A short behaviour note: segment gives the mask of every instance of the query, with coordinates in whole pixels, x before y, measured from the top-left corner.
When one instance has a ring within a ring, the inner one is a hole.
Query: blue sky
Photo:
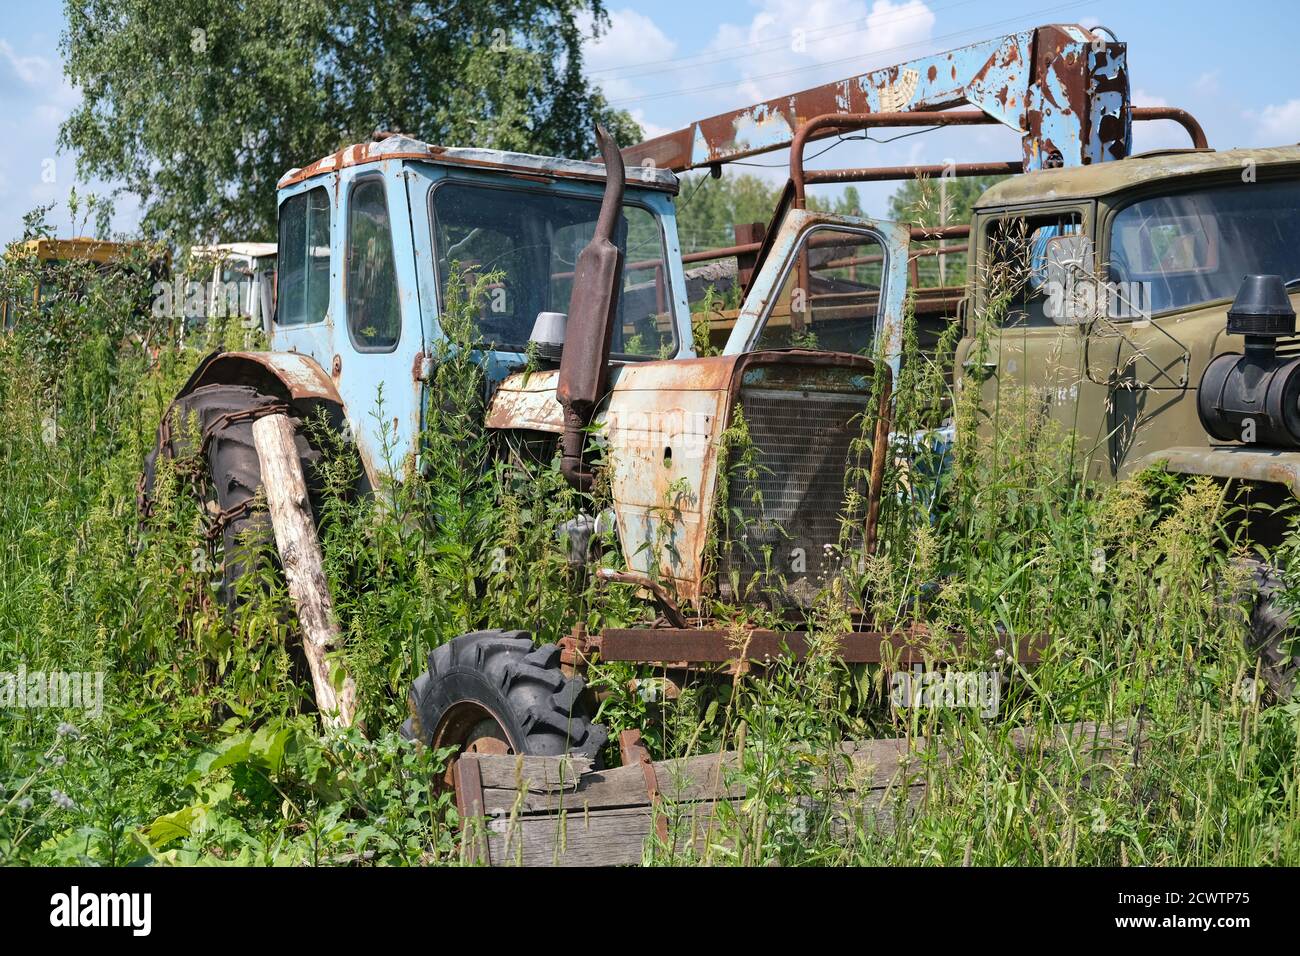
[[[1266,0],[1237,7],[1211,2],[1142,2],[1138,0],[1005,0],[732,0],[708,3],[688,0],[612,0],[612,28],[587,46],[588,70],[615,104],[630,109],[651,135],[755,101],[926,54],[1045,23],[1105,24],[1127,42],[1134,104],[1183,106],[1198,115],[1214,147],[1277,145],[1300,142],[1300,81],[1294,67],[1293,4]],[[40,202],[66,200],[70,187],[104,189],[104,184],[80,184],[74,157],[56,152],[57,126],[77,104],[80,94],[63,78],[58,43],[63,24],[62,4],[0,2],[0,136],[7,145],[0,153],[0,244],[16,237],[23,214]],[[835,166],[1016,158],[1019,145],[1010,131],[978,128],[942,131],[890,144],[844,144],[825,160]],[[1137,150],[1184,144],[1184,135],[1169,124],[1141,124],[1135,135]],[[884,184],[862,189],[868,214],[883,214],[891,187]],[[137,218],[133,202],[120,197],[114,228],[130,232]],[[781,156],[761,157],[775,166],[744,170],[782,179]],[[64,233],[71,227],[61,207],[55,222]],[[791,49],[796,30],[805,38],[800,52]]]

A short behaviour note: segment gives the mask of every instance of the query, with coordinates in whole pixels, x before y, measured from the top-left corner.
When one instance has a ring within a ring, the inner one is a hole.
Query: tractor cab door
[[[409,205],[399,162],[386,161],[307,181],[306,188],[287,194],[280,205],[277,299],[272,348],[309,354],[330,374],[345,405],[349,434],[358,441],[371,471],[399,473],[415,445],[420,426],[422,380],[416,372],[424,346],[416,284]]]
[[[757,350],[799,348],[870,355],[883,354],[894,375],[898,373],[902,349],[902,323],[907,284],[909,229],[894,223],[854,217],[831,216],[792,209],[783,220],[771,250],[753,281],[723,353],[736,354]]]

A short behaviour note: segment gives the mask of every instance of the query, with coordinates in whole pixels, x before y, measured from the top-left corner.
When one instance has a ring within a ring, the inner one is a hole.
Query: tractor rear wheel
[[[147,458],[141,482],[141,502],[147,508],[155,483],[159,456],[182,460],[197,453],[203,473],[196,476],[195,488],[206,511],[211,535],[222,537],[224,553],[221,568],[220,600],[229,611],[237,607],[237,583],[248,571],[247,553],[263,545],[273,545],[272,529],[266,512],[251,507],[261,483],[260,463],[251,431],[255,419],[273,412],[293,413],[280,399],[250,387],[218,384],[200,387],[176,400],[160,428],[156,446]],[[299,428],[295,439],[314,514],[320,515],[320,485],[315,474],[321,455]],[[192,448],[189,422],[194,419],[201,448]],[[249,551],[242,550],[241,541],[247,543]]]
[[[457,747],[462,752],[541,755],[576,754],[596,758],[608,735],[604,727],[592,722],[584,697],[585,681],[580,677],[566,677],[560,667],[560,648],[553,644],[535,646],[527,632],[490,630],[464,634],[435,649],[428,657],[428,671],[416,680],[410,694],[411,718],[402,726],[403,736],[436,748]]]

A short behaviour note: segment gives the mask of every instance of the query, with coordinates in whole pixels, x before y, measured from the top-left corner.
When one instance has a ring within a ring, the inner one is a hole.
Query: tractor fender
[[[344,429],[345,410],[343,401],[333,382],[316,361],[308,356],[290,352],[241,352],[216,350],[202,359],[165,411],[159,423],[155,448],[146,461],[138,483],[138,504],[142,514],[148,515],[155,456],[169,453],[169,425],[173,410],[182,399],[202,387],[217,385],[244,386],[286,402],[301,419],[323,410],[327,423],[336,430]],[[370,474],[364,476],[363,487],[369,487]]]
[[[1277,485],[1287,488],[1293,496],[1300,499],[1300,450],[1262,449],[1244,446],[1176,446],[1150,453],[1133,462],[1131,474],[1162,463],[1170,472]]]
[[[285,398],[305,413],[319,405],[333,406],[339,412],[343,412],[343,401],[333,381],[321,366],[311,357],[294,352],[243,352],[218,350],[204,357],[178,394],[179,398],[200,387],[216,384],[245,385]]]

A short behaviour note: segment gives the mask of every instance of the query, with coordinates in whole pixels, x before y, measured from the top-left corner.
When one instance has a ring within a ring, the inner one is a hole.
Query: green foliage
[[[730,246],[735,243],[734,224],[760,223],[766,227],[773,217],[782,192],[782,186],[749,173],[725,174],[715,181],[707,172],[683,176],[677,212],[677,225],[683,253]],[[863,216],[860,197],[856,187],[848,186],[837,196],[831,199],[816,195],[808,196],[808,209],[852,216]]]
[[[845,574],[831,580],[794,622],[758,603],[708,602],[740,657],[752,626],[807,629],[812,652],[760,668],[680,671],[597,663],[589,674],[610,732],[640,728],[656,758],[735,750],[723,783],[742,795],[713,818],[700,841],[686,838],[701,823],[672,786],[663,788],[671,839],[646,844],[647,863],[773,864],[1294,864],[1300,861],[1300,705],[1272,705],[1251,691],[1257,663],[1244,649],[1245,591],[1220,487],[1155,473],[1105,488],[1079,485],[1067,435],[1051,429],[1032,394],[943,394],[952,342],[922,356],[910,331],[895,416],[899,433],[931,430],[951,415],[960,425],[951,470],[942,476],[888,461],[879,550],[861,552],[862,498],[846,498]],[[397,738],[407,691],[433,648],[467,629],[512,626],[551,642],[573,629],[648,623],[656,612],[627,585],[597,585],[591,568],[571,566],[560,526],[580,511],[595,515],[611,503],[607,481],[583,497],[565,485],[551,451],[520,435],[487,435],[482,427],[483,380],[470,319],[493,276],[452,283],[419,463],[394,461],[373,497],[351,494],[359,465],[345,438],[314,427],[325,450],[323,539],[328,576],[346,638],[343,656],[359,683],[365,731],[322,733],[305,699],[283,585],[264,554],[241,585],[248,599],[233,618],[217,608],[213,592],[223,555],[208,548],[186,460],[164,465],[149,522],[135,513],[135,480],[161,414],[198,356],[173,344],[147,345],[114,298],[99,290],[52,301],[60,346],[44,347],[41,330],[20,327],[0,341],[0,667],[105,673],[103,709],[0,709],[0,863],[189,864],[418,864],[458,861],[458,819],[440,781],[450,754],[421,751]],[[891,668],[843,665],[832,652],[855,607],[880,627],[924,622],[938,636],[957,628],[969,638],[953,668],[997,675],[1002,690],[993,719],[973,708],[890,706]],[[924,742],[920,760],[899,787],[878,807],[852,794],[841,739],[908,735]],[[1039,733],[1070,720],[1141,721],[1146,748],[1139,762],[1088,767],[1077,749],[1018,746],[1011,732]],[[751,480],[760,467],[742,418],[727,432],[723,482]],[[1042,662],[1026,668],[997,653],[1006,636],[1051,638]],[[594,550],[594,564],[621,568],[627,561],[607,532]],[[680,518],[684,488],[673,486],[656,514],[667,525]],[[869,452],[875,421],[866,415],[858,452]],[[870,461],[864,456],[847,478],[850,490]]]
[[[767,224],[773,215],[780,193],[779,188],[752,174],[725,175],[717,180],[710,179],[708,172],[683,176],[677,211],[677,226],[683,252],[687,253],[728,246],[734,243],[733,225],[757,222]]]
[[[275,183],[287,169],[304,166],[345,145],[366,140],[376,129],[399,130],[431,142],[581,157],[594,153],[593,120],[603,121],[623,144],[640,140],[640,130],[626,113],[612,110],[582,74],[582,22],[608,25],[601,0],[523,0],[487,3],[328,2],[324,0],[257,0],[235,4],[180,0],[160,22],[155,5],[139,0],[68,0],[62,48],[67,76],[84,92],[82,101],[62,127],[60,144],[77,152],[83,172],[119,183],[141,203],[146,231],[185,240],[235,235],[247,239],[274,239]]]

